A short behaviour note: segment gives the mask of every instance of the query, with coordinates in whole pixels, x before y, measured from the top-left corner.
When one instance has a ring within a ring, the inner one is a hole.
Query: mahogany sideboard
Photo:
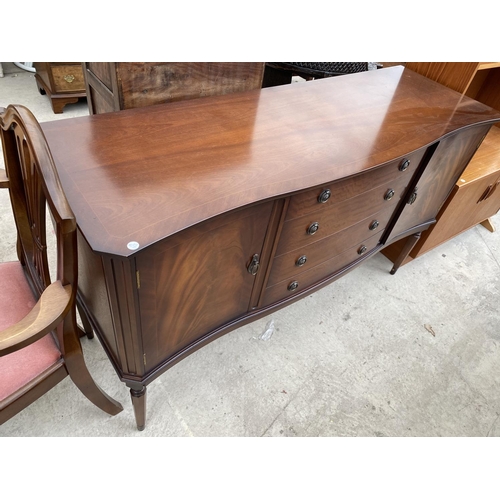
[[[194,351],[231,330],[289,304],[338,279],[389,244],[411,235],[393,269],[404,259],[422,231],[431,226],[445,200],[489,130],[500,118],[500,113],[401,66],[351,75],[46,123],[42,127],[78,225],[79,299],[85,326],[94,328],[119,376],[130,389],[138,429],[144,429],[146,386],[163,372]]]

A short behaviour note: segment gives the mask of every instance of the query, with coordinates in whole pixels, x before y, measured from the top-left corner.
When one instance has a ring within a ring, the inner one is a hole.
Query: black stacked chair
[[[359,72],[368,71],[368,62],[276,62],[266,63],[262,87],[269,87],[291,83],[293,76],[299,76],[307,80],[330,77]]]

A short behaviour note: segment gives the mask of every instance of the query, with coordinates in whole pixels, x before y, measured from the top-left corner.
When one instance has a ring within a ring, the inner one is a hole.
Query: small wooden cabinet
[[[83,67],[90,114],[97,114],[207,96],[219,95],[256,89],[261,89],[265,63],[253,62],[238,63],[224,62],[182,62],[84,62]]]
[[[494,126],[482,142],[466,169],[457,181],[449,197],[438,214],[436,224],[426,230],[401,265],[405,264],[420,256],[461,233],[481,223],[490,230],[495,230],[488,219],[500,210],[500,190],[497,185],[500,178],[500,127]],[[500,109],[500,62],[489,62],[485,63],[471,62],[458,63],[444,62],[425,63],[421,62],[406,63],[406,67],[454,90],[494,108]],[[407,240],[401,240],[381,250],[393,263],[400,253]]]
[[[35,78],[41,95],[47,94],[51,101],[52,108],[55,114],[61,114],[65,105],[71,103],[76,103],[81,98],[86,96],[85,85],[81,63],[77,62],[35,62],[34,66],[36,70]]]

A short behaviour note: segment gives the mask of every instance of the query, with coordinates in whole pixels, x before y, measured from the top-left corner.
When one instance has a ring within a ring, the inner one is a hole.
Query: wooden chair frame
[[[68,375],[86,397],[105,412],[115,415],[123,410],[122,406],[100,389],[91,376],[85,364],[76,318],[77,262],[76,220],[64,194],[51,154],[40,126],[30,111],[22,106],[12,105],[5,109],[0,107],[0,134],[4,153],[6,172],[0,171],[0,189],[8,187],[17,231],[17,253],[31,288],[38,301],[33,309],[25,318],[0,333],[0,357],[23,348],[49,334],[53,334],[62,356],[59,361],[23,388],[0,403],[0,424],[5,422],[44,394]],[[46,206],[48,206],[53,220],[57,243],[57,279],[51,284],[47,255],[46,234]]]

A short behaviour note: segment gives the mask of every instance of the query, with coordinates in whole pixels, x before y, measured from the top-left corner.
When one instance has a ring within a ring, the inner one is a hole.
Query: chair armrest
[[[17,323],[0,332],[0,357],[23,348],[41,338],[53,330],[61,321],[70,309],[71,303],[72,288],[71,285],[63,286],[60,281],[56,281],[47,287],[34,307],[24,318]]]
[[[4,169],[0,169],[0,188],[8,188],[9,186],[9,181],[6,175],[6,171]]]

